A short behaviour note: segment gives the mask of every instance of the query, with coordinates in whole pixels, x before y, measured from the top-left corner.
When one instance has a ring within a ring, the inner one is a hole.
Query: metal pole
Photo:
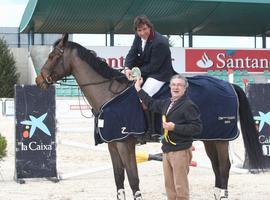
[[[41,33],[41,45],[44,45],[44,33]]]
[[[111,30],[110,33],[110,46],[114,46],[114,30]]]
[[[184,47],[184,35],[179,35],[182,40],[182,47]]]
[[[189,34],[189,47],[193,47],[193,36],[192,32],[187,33]]]
[[[28,48],[28,52],[30,48],[30,32],[28,32],[27,36],[28,34],[28,46],[27,44]]]
[[[32,30],[30,31],[31,41],[31,45],[34,45],[35,44],[34,37],[34,31]]]
[[[266,34],[264,34],[266,33],[262,34],[262,48],[266,48]]]
[[[17,43],[18,47],[19,49],[21,45],[20,42],[20,32],[18,27],[18,45]]]

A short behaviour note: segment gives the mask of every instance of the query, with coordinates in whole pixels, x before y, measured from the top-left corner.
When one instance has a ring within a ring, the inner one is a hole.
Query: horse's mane
[[[109,79],[114,78],[121,83],[128,83],[128,79],[120,72],[108,66],[108,65],[105,60],[97,56],[97,55],[95,51],[86,49],[86,48],[77,43],[68,41],[66,44],[66,47],[72,49],[77,49],[78,54],[79,58],[83,60],[89,64],[95,71],[105,78]],[[53,46],[55,47],[60,41],[62,39],[60,39],[56,41]]]

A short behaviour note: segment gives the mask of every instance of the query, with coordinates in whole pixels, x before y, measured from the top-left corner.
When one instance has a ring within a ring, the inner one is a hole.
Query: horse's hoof
[[[228,200],[228,190],[224,189],[221,189],[220,192],[220,200]]]
[[[117,192],[117,200],[126,200],[125,194],[125,190],[123,189],[119,189]]]
[[[137,191],[134,195],[134,200],[143,200],[142,195],[140,191]]]
[[[220,188],[214,187],[214,194],[215,200],[220,200]]]
[[[214,194],[215,200],[228,200],[228,190],[224,189],[222,189],[215,187],[214,190]]]

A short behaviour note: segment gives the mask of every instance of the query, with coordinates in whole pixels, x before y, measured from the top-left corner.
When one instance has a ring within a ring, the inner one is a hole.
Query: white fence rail
[[[93,132],[93,125],[94,119],[89,105],[88,105],[83,101],[79,101],[77,97],[75,98],[70,98],[66,99],[62,98],[56,99],[56,112],[57,132],[60,133],[88,133]],[[0,111],[1,115],[6,116],[14,116],[15,113],[14,100],[13,98],[1,98],[0,101]]]

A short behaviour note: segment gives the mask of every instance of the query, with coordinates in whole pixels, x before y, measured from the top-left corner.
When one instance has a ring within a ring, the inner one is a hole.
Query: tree
[[[5,137],[1,135],[1,132],[0,135],[0,162],[6,155],[7,142]]]
[[[6,41],[2,38],[0,38],[0,98],[3,97],[13,98],[14,96],[14,86],[17,82],[19,78],[19,73],[18,75],[17,70],[15,65],[15,61],[13,55],[7,45]]]

